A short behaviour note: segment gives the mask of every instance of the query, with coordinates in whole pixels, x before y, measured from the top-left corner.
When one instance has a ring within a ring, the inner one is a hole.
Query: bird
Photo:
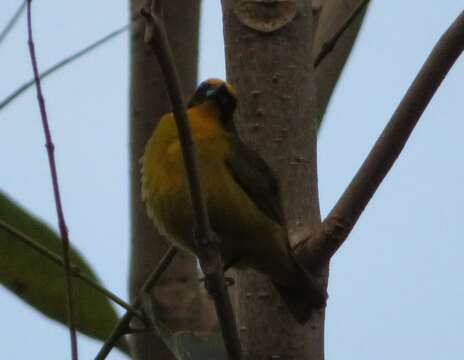
[[[196,150],[198,172],[201,187],[212,229],[219,240],[219,249],[225,268],[250,268],[269,277],[284,303],[297,322],[304,324],[309,320],[314,310],[324,308],[327,298],[323,291],[316,290],[313,283],[293,258],[285,224],[278,181],[268,164],[253,150],[240,139],[233,120],[235,110],[239,99],[234,86],[223,80],[212,78],[202,82],[187,103],[187,116]],[[173,113],[163,115],[147,143],[141,162],[142,199],[145,203],[148,214],[161,234],[178,247],[197,255],[194,239],[194,217],[178,132]]]

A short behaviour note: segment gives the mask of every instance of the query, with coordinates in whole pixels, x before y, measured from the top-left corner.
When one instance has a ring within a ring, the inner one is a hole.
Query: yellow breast
[[[219,117],[214,107],[207,104],[188,110],[189,121],[196,149],[200,181],[211,223],[221,242],[221,253],[225,263],[236,262],[246,265],[253,258],[267,259],[263,265],[253,261],[253,267],[269,272],[267,268],[276,266],[285,256],[287,250],[285,230],[262,213],[234,179],[225,163],[225,158],[233,155],[230,145],[218,121]],[[179,246],[195,253],[193,238],[193,216],[188,181],[186,177],[181,149],[173,116],[169,114],[162,118],[147,145],[142,161],[142,195],[147,207],[148,213],[161,233]]]
[[[192,219],[188,182],[186,178],[184,165],[180,143],[174,118],[171,113],[163,116],[148,143],[142,161],[142,197],[146,204],[148,213],[157,226],[161,233],[185,248],[193,251],[190,241],[184,241],[191,235]],[[206,103],[200,106],[188,110],[188,116],[193,139],[196,147],[200,178],[203,188],[207,187],[208,191],[203,191],[206,197],[220,189],[226,176],[223,160],[230,149],[219,123],[217,111],[213,105]],[[215,179],[214,183],[210,179]]]

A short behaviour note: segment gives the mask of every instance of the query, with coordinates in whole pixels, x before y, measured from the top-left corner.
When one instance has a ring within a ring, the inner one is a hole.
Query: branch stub
[[[265,33],[270,33],[278,30],[282,28],[293,20],[297,13],[297,4],[295,0],[240,0],[234,3],[233,10],[234,12],[242,24],[257,31]]]

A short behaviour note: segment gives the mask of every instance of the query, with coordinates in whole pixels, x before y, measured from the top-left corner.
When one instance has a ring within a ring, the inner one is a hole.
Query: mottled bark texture
[[[139,160],[143,153],[146,142],[162,114],[170,111],[170,106],[158,65],[152,52],[143,41],[144,31],[143,22],[139,21],[133,28],[131,35],[130,141],[131,191],[131,211],[132,233],[130,275],[130,297],[134,298],[144,281],[167,249],[167,242],[157,233],[153,224],[147,217],[145,208],[141,201],[140,186],[140,167]],[[195,257],[181,252],[169,267],[159,284],[155,288],[152,295],[159,311],[160,320],[173,330],[191,330],[208,333],[216,323],[214,309],[199,283]],[[183,0],[165,1],[164,16],[169,39],[176,59],[176,63],[182,83],[184,93],[189,94],[194,90],[197,80],[199,1]],[[160,339],[151,334],[132,335],[131,344],[134,359],[141,360],[157,358],[162,359],[172,359],[172,356]],[[145,1],[132,0],[130,6],[132,16],[137,16]]]
[[[354,24],[351,28],[317,71],[313,69],[313,58],[320,48],[349,14],[357,1],[330,0],[313,2],[302,0],[274,1],[256,1],[222,0],[227,73],[229,81],[236,86],[240,98],[236,121],[242,138],[263,156],[279,177],[283,198],[284,208],[289,232],[297,234],[299,228],[313,228],[320,223],[320,217],[317,186],[316,139],[318,125],[336,82],[354,41],[360,25]],[[239,272],[237,313],[241,336],[247,359],[269,359],[322,360],[324,356],[324,311],[317,311],[305,327],[298,325],[285,309],[268,280],[254,271]],[[330,16],[337,16],[335,22]]]
[[[249,27],[242,19],[243,15],[235,10],[240,1],[223,0],[224,30],[226,49],[226,62],[228,78],[236,86],[240,99],[236,121],[243,139],[261,154],[278,175],[283,195],[283,205],[289,229],[305,225],[313,226],[320,223],[316,171],[316,128],[314,118],[315,97],[312,58],[313,28],[311,7],[309,1],[294,1],[296,14],[286,25],[272,32],[263,32]],[[281,304],[280,299],[267,279],[253,271],[239,272],[239,305],[237,310],[242,342],[248,359],[323,359],[323,311],[317,312],[306,326],[299,325]],[[256,22],[264,21],[268,7],[261,2],[249,3],[250,7],[247,17],[256,17]],[[289,11],[289,7],[275,8],[274,16],[288,16],[279,12]]]

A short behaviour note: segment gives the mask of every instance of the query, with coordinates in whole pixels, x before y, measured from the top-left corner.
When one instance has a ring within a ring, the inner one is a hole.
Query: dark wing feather
[[[248,196],[265,215],[277,223],[285,225],[281,204],[279,188],[276,178],[272,171],[263,159],[236,136],[230,136],[229,140],[232,148],[231,155],[225,159],[226,165],[234,179]]]

